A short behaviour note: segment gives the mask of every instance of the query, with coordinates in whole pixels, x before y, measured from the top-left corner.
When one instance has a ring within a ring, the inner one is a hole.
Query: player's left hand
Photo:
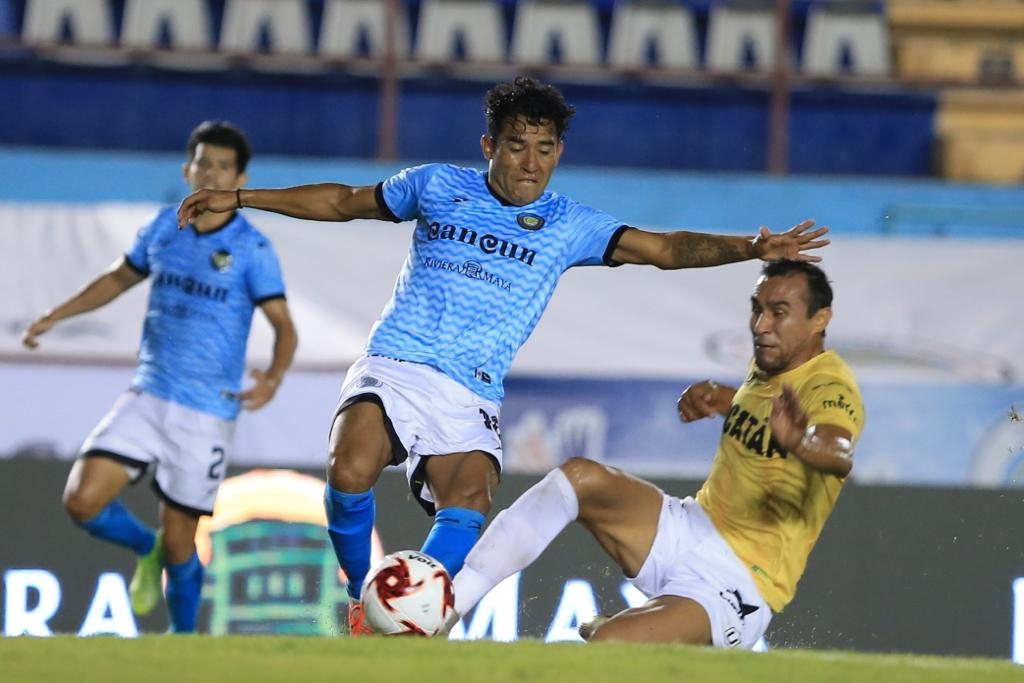
[[[761,227],[758,235],[753,242],[753,249],[757,258],[766,261],[782,259],[787,259],[810,262],[821,262],[821,257],[803,253],[809,250],[821,248],[830,244],[830,239],[818,239],[829,232],[829,227],[824,226],[814,230],[810,230],[815,224],[814,219],[808,219],[779,234],[774,234],[765,226]]]
[[[254,369],[249,372],[255,383],[249,388],[238,395],[244,409],[250,411],[258,410],[272,400],[280,384],[280,380],[269,376],[264,372],[258,369]]]
[[[677,401],[677,411],[682,422],[691,422],[699,419],[713,417],[728,410],[728,402],[722,400],[719,396],[719,385],[710,379],[687,386]]]
[[[223,213],[239,209],[238,196],[235,190],[223,190],[201,189],[185,197],[179,205],[177,212],[177,219],[179,230],[190,224],[201,214],[206,212]]]
[[[785,384],[782,388],[781,394],[773,398],[770,420],[770,427],[776,440],[786,451],[791,452],[797,448],[806,431],[809,419],[808,414],[801,408],[798,394],[791,385]]]
[[[46,314],[34,321],[24,330],[22,338],[22,343],[26,348],[35,350],[39,345],[38,337],[48,331],[56,322],[50,314]]]

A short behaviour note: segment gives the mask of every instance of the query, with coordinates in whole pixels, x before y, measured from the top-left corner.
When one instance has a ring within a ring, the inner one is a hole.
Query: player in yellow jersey
[[[493,520],[455,579],[456,611],[463,615],[497,583],[533,562],[562,529],[575,519],[588,529],[648,601],[644,605],[583,625],[580,633],[587,639],[701,644],[722,647],[753,647],[767,629],[772,613],[782,610],[792,599],[809,555],[852,467],[854,445],[863,427],[864,414],[860,393],[848,365],[834,352],[824,348],[825,332],[832,315],[832,290],[823,270],[807,262],[786,260],[766,263],[751,298],[752,363],[739,390],[705,380],[686,388],[677,405],[683,422],[724,415],[722,436],[709,476],[695,498],[674,498],[647,482],[616,469],[581,458],[571,459],[550,473]]]

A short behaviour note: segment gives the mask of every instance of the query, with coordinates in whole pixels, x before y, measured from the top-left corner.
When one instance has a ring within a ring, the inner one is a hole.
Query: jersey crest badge
[[[516,219],[519,226],[527,230],[539,230],[545,223],[545,219],[541,216],[529,213],[518,214],[517,219]]]
[[[224,250],[218,250],[211,255],[211,265],[218,271],[223,273],[230,269],[233,260],[231,254]]]

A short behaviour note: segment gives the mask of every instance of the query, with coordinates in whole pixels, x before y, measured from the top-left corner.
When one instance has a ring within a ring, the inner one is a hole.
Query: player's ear
[[[480,141],[483,157],[490,162],[493,156],[493,142],[489,135],[483,134],[481,137]]]
[[[184,178],[187,183],[189,179],[189,172],[190,162],[185,162],[182,166],[182,173]]]
[[[829,307],[822,307],[812,317],[813,329],[815,333],[824,333],[824,332],[832,317],[832,309]]]

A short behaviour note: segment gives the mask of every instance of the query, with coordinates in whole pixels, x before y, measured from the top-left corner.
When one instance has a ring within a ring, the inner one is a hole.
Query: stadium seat
[[[652,66],[663,68],[694,69],[699,66],[697,34],[692,10],[676,2],[666,2],[662,0],[617,1],[612,14],[608,52],[608,66],[622,68],[634,68]],[[655,64],[648,63],[648,51],[652,45],[656,47],[657,60]]]
[[[505,59],[506,34],[500,6],[492,0],[424,0],[420,7],[419,26],[417,37],[416,58],[429,62],[442,62],[452,60],[455,56],[456,41],[461,36],[465,60],[470,61],[499,62]]]
[[[835,4],[814,6],[809,12],[805,31],[802,64],[804,73],[815,76],[833,76],[847,73],[865,76],[887,76],[890,71],[890,48],[886,21],[883,15],[854,3],[849,5]],[[843,50],[848,52],[850,60],[848,65],[843,64]]]
[[[113,22],[108,2],[104,0],[28,0],[26,7],[22,33],[22,41],[29,45],[55,44],[62,42],[65,20],[69,24],[72,44],[84,46],[110,46],[113,42]]]
[[[939,140],[940,173],[944,177],[960,181],[1018,183],[1024,182],[1024,94],[1013,90],[954,89],[944,92],[936,118],[936,133]]]
[[[161,26],[165,21],[169,29],[169,43],[166,47],[173,49],[198,50],[209,50],[211,46],[211,34],[209,9],[205,0],[128,0],[126,4],[120,42],[124,47],[139,49],[153,49],[161,47]]]
[[[901,78],[907,80],[986,83],[1003,85],[1024,82],[1024,42],[1020,38],[1024,33],[1024,3],[1017,0],[892,0],[886,5],[894,53],[895,72]]]
[[[564,0],[526,0],[517,5],[510,52],[510,61],[517,64],[530,65],[544,65],[556,62],[568,66],[598,66],[601,60],[600,27],[594,5],[590,1]],[[560,59],[553,60],[552,47],[557,40]]]
[[[772,3],[762,2],[730,2],[715,4],[710,11],[707,35],[706,68],[711,71],[727,72],[752,71],[768,72],[776,65],[775,18]],[[752,62],[748,62],[747,56],[752,57]]]
[[[220,42],[221,51],[229,53],[258,53],[262,31],[269,37],[269,51],[273,53],[299,55],[309,54],[312,50],[312,44],[308,2],[304,0],[226,0]]]
[[[15,14],[15,9],[13,5],[13,0],[0,0],[0,43],[5,43],[17,39],[18,35],[17,26],[17,18]]]
[[[908,36],[900,39],[896,45],[896,60],[898,76],[904,80],[1004,84],[1024,81],[1024,42],[989,38],[972,38],[953,35],[931,35],[927,36]]]
[[[364,56],[381,57],[386,54],[388,3],[377,0],[326,0],[320,29],[319,56],[329,59],[347,59]],[[410,38],[403,3],[396,3],[399,11],[394,28],[394,49],[396,57],[403,58],[409,55]],[[361,53],[360,36],[365,36],[366,55]]]

